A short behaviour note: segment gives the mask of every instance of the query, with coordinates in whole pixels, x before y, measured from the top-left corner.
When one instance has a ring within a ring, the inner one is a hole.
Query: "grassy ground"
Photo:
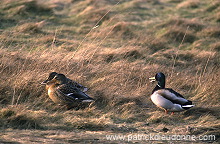
[[[96,0],[65,0],[61,1],[55,0],[2,0],[0,7],[0,121],[0,143],[127,143],[208,143],[219,143],[220,124],[219,115],[220,85],[219,81],[220,69],[220,30],[219,26],[220,18],[220,2],[216,0],[209,1],[189,0],[123,0],[119,1],[109,0],[100,1]],[[44,87],[39,84],[47,78],[48,74],[53,71],[63,73],[89,88],[88,94],[97,100],[90,107],[76,111],[71,109],[67,111],[62,107],[54,104],[48,97]],[[150,102],[150,94],[155,85],[149,82],[148,78],[153,76],[158,72],[164,72],[167,76],[167,87],[172,87],[194,103],[195,107],[185,112],[177,113],[173,115],[167,115]],[[190,136],[192,139],[178,140],[155,139],[149,142],[147,137],[151,135],[168,136]],[[123,136],[119,138],[110,136]]]

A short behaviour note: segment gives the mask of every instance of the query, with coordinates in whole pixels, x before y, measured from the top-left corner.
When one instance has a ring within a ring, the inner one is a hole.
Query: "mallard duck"
[[[75,87],[79,89],[84,92],[85,92],[89,89],[88,88],[80,84],[75,81],[72,80],[68,78],[66,78],[65,82],[72,86],[73,87]],[[42,84],[46,84],[46,89],[48,89],[48,87],[47,83],[53,79],[58,73],[56,72],[51,72],[49,75],[49,76],[46,80],[41,83]]]
[[[48,87],[48,94],[51,100],[55,103],[60,104],[58,105],[63,105],[67,106],[68,109],[75,105],[75,106],[80,103],[89,103],[93,101],[94,101],[94,99],[90,97],[85,93],[81,91],[81,90],[76,87],[73,87],[71,84],[67,83],[68,80],[65,75],[61,74],[56,74],[53,79],[49,81],[46,83]]]
[[[152,102],[160,108],[164,109],[166,114],[168,111],[172,112],[172,115],[174,112],[178,112],[186,110],[191,108],[195,105],[192,105],[192,101],[185,99],[183,96],[172,89],[170,88],[165,88],[165,76],[164,74],[160,72],[155,75],[155,77],[149,78],[152,81],[156,81],[158,82],[155,88],[153,89],[151,97]]]

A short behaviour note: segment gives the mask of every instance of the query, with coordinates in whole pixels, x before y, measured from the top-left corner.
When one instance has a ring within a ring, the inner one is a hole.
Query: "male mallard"
[[[195,105],[192,105],[192,101],[186,99],[180,94],[173,90],[169,88],[165,88],[165,76],[164,74],[160,72],[155,75],[155,77],[149,78],[152,81],[157,81],[158,83],[156,86],[153,90],[151,97],[152,102],[159,107],[165,110],[165,113],[169,113],[167,112],[169,111],[173,113],[173,112],[177,112],[186,110],[191,108]]]
[[[72,87],[76,87],[82,91],[85,92],[89,89],[88,88],[72,80],[68,78],[66,78],[65,82],[72,86]],[[49,75],[49,76],[46,80],[41,83],[42,84],[46,84],[46,89],[48,89],[48,87],[47,83],[53,79],[58,73],[54,72],[51,72]]]
[[[88,103],[94,101],[94,99],[90,97],[85,93],[81,91],[81,90],[76,87],[73,87],[71,84],[67,83],[68,79],[65,75],[61,74],[56,74],[53,79],[47,82],[48,90],[48,94],[50,98],[51,98],[53,102],[62,105],[66,105],[68,109],[69,108],[70,108],[74,105],[76,105],[82,103]]]

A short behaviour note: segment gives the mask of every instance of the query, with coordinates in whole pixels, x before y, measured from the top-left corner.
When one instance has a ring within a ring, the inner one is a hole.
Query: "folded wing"
[[[66,84],[63,84],[61,85],[56,88],[56,92],[60,95],[63,95],[65,98],[66,99],[73,102],[89,102],[94,101],[94,99],[90,97],[85,93],[80,90],[76,87],[74,87],[70,85]]]
[[[165,98],[169,100],[173,103],[175,104],[186,105],[191,105],[192,103],[192,102],[186,99],[180,94],[173,90],[168,88],[164,89],[162,89],[157,91],[157,93],[164,97]]]

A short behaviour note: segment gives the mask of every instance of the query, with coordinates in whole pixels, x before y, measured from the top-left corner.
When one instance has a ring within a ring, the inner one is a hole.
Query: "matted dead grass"
[[[201,140],[185,140],[180,143],[219,142],[219,84],[218,80],[220,71],[219,66],[220,61],[217,23],[216,19],[209,21],[206,17],[218,9],[207,2],[197,2],[195,7],[191,1],[168,0],[164,1],[123,1],[119,3],[107,0],[100,2],[95,0],[77,1],[66,0],[61,2],[56,0],[47,1],[46,7],[42,6],[43,0],[20,1],[4,1],[0,8],[1,21],[0,28],[0,106],[0,132],[0,143],[135,143],[171,143],[177,143],[181,141],[166,141],[162,140],[154,141],[134,140],[128,141],[128,136],[141,134],[148,135],[176,135],[215,136],[215,139]],[[55,104],[50,100],[44,87],[40,83],[47,78],[48,74],[53,71],[59,72],[89,88],[88,94],[96,100],[88,107],[77,110],[67,110],[63,107]],[[158,72],[164,72],[167,77],[167,86],[184,95],[187,99],[192,100],[195,107],[187,111],[168,115],[154,105],[150,99],[151,92],[156,83],[149,83],[148,78],[153,76]],[[126,139],[108,140],[106,135],[124,135]],[[187,9],[189,13],[181,12]],[[192,14],[199,11],[200,13]],[[172,13],[176,14],[175,18]],[[103,20],[99,21],[102,16]]]
[[[177,7],[178,9],[185,8],[198,8],[198,7],[200,3],[200,1],[198,0],[187,0],[185,1],[184,1],[178,4]]]

